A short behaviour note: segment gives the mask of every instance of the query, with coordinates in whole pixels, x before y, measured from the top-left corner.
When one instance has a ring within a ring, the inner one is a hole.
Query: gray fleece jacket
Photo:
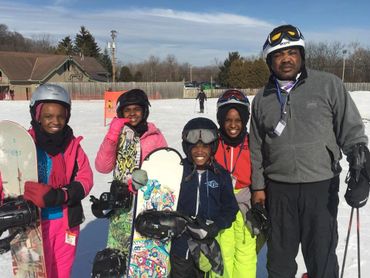
[[[340,173],[341,169],[339,162],[342,150],[346,155],[354,144],[363,142],[367,144],[368,140],[360,114],[353,101],[340,79],[334,75],[324,72],[308,69],[303,71],[298,81],[287,97],[286,116],[285,115],[286,127],[279,137],[273,132],[281,117],[281,107],[277,93],[277,89],[272,76],[265,88],[256,95],[252,104],[250,136],[250,146],[252,165],[252,190],[260,190],[265,188],[265,178],[280,182],[295,183],[315,182],[329,179]],[[287,92],[281,91],[282,95],[286,96]]]

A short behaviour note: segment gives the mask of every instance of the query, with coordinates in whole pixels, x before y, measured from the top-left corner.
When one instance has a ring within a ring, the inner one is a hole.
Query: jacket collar
[[[308,76],[307,70],[305,66],[303,64],[301,74],[296,85],[294,86],[296,87],[303,83]],[[275,80],[275,75],[272,73],[270,76],[267,84],[266,87],[267,90],[274,90],[276,89]]]

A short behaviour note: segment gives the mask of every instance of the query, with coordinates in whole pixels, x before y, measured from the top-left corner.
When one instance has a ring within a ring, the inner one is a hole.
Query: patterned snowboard
[[[146,170],[149,178],[147,184],[138,191],[136,209],[136,215],[145,210],[151,209],[160,210],[176,210],[182,176],[183,168],[181,161],[181,155],[175,150],[171,148],[162,148],[152,152],[143,162],[141,169]],[[135,229],[134,233],[129,263],[129,277],[169,277],[169,260],[170,242],[152,239],[143,237]]]
[[[36,148],[33,139],[23,127],[14,122],[4,120],[0,122],[0,170],[2,177],[4,198],[11,198],[24,194],[24,181],[38,181]],[[41,224],[39,218],[35,226],[29,227],[23,232],[17,235],[11,242],[11,249],[13,273],[15,277],[28,277],[41,278],[46,277],[46,273],[43,249]]]
[[[114,179],[126,184],[131,177],[132,171],[140,166],[140,139],[130,127],[124,125],[119,141],[117,149],[116,167],[113,174]],[[110,219],[110,222],[108,236],[107,247],[120,250],[124,256],[128,257],[129,252],[131,247],[133,226],[133,220],[135,213],[135,205],[136,199],[133,195],[133,203],[130,210],[120,209],[116,210],[114,214]]]

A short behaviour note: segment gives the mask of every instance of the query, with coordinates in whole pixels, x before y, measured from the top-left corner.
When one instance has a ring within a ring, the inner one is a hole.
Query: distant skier
[[[204,101],[207,101],[207,97],[204,91],[203,92],[203,88],[201,88],[200,91],[197,96],[196,99],[197,101],[199,98],[200,113],[204,113]]]

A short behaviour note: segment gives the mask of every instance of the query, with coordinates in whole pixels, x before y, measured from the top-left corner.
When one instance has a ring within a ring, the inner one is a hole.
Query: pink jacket
[[[95,160],[95,167],[98,172],[103,173],[109,173],[114,169],[116,160],[116,152],[117,144],[109,139],[105,138],[104,139],[100,147]],[[141,153],[141,163],[147,155],[152,151],[159,148],[167,147],[167,143],[163,135],[159,129],[152,123],[148,123],[148,130],[140,137]]]
[[[75,190],[77,196],[72,200],[73,203],[67,205],[63,205],[63,216],[65,224],[69,227],[74,227],[82,223],[84,218],[82,209],[81,200],[86,197],[89,193],[93,185],[93,174],[88,158],[86,154],[81,147],[80,142],[84,138],[80,136],[73,139],[67,147],[63,155],[66,167],[66,175],[69,186],[77,186],[81,185],[84,190]],[[35,135],[34,131],[30,128],[29,132],[35,141]]]

